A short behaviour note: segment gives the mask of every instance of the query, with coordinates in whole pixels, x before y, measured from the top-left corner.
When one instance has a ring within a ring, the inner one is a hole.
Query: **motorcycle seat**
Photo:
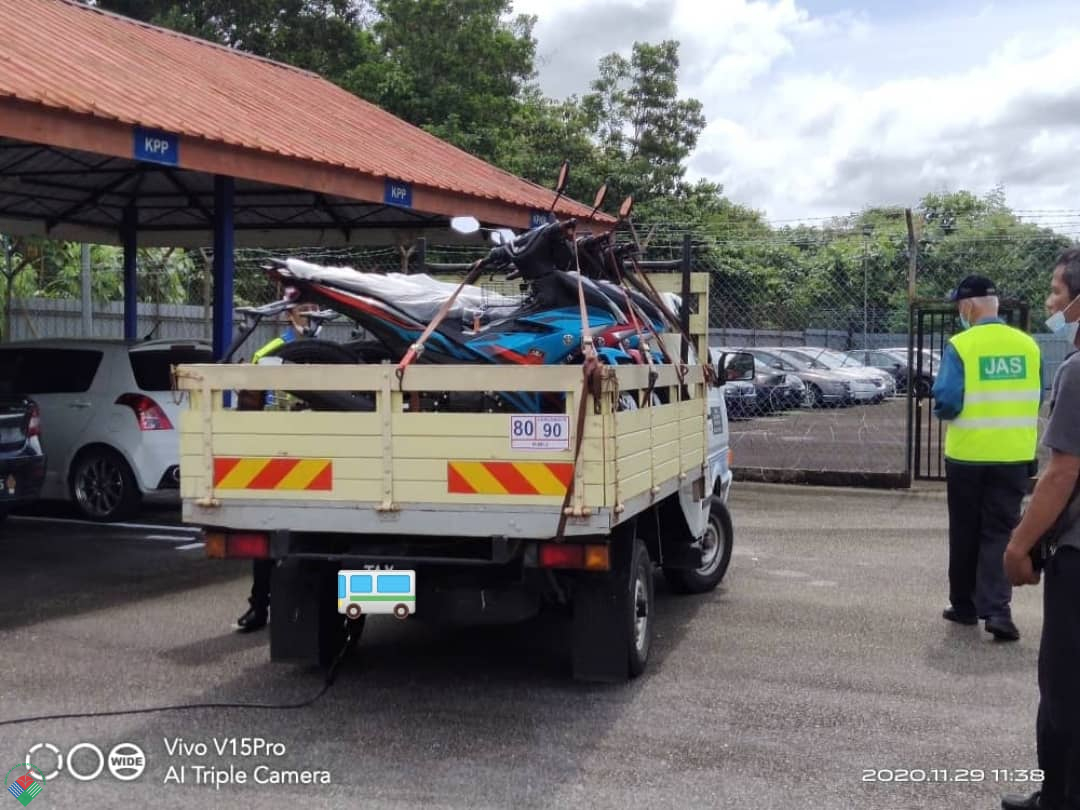
[[[389,273],[385,275],[361,272],[349,267],[323,266],[297,259],[287,259],[286,264],[290,273],[298,279],[320,283],[385,302],[417,321],[425,324],[433,320],[440,308],[459,286],[454,283],[441,281],[427,274]],[[465,285],[448,313],[448,318],[464,318],[466,311],[482,310],[487,320],[493,320],[518,308],[520,303],[515,299],[472,285]]]

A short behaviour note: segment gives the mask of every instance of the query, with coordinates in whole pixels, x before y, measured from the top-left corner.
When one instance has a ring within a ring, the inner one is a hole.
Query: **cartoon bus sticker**
[[[415,612],[415,572],[411,570],[343,570],[338,572],[338,611],[353,620],[367,614],[390,614],[399,619],[404,619]]]

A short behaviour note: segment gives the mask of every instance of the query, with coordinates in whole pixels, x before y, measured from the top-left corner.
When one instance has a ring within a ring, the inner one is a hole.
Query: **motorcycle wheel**
[[[263,358],[260,363],[276,362],[314,364],[359,364],[363,362],[354,354],[339,344],[316,339],[306,339],[284,344]],[[368,392],[309,391],[287,391],[287,393],[298,400],[308,409],[322,411],[375,411],[375,394]]]

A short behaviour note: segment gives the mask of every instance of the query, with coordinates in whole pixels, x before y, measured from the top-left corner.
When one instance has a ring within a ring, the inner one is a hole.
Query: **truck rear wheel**
[[[672,591],[685,594],[699,594],[713,590],[722,580],[730,564],[733,542],[733,528],[729,512],[719,498],[714,498],[710,507],[710,512],[703,537],[698,541],[701,549],[701,565],[694,569],[676,568],[664,568],[664,575]]]
[[[617,682],[640,675],[646,668],[652,644],[655,608],[653,566],[644,542],[631,529],[619,537],[613,537],[611,553],[613,568],[608,574],[585,574],[575,587],[573,607],[572,661],[575,680]]]

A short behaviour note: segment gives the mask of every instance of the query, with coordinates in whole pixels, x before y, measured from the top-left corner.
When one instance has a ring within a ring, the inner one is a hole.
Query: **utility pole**
[[[862,230],[863,236],[863,257],[864,295],[863,332],[863,338],[862,347],[864,351],[868,349],[868,242],[872,229],[870,225],[864,225]]]
[[[81,247],[81,303],[82,329],[84,337],[92,337],[93,331],[91,265],[91,249],[89,244],[83,243]]]

